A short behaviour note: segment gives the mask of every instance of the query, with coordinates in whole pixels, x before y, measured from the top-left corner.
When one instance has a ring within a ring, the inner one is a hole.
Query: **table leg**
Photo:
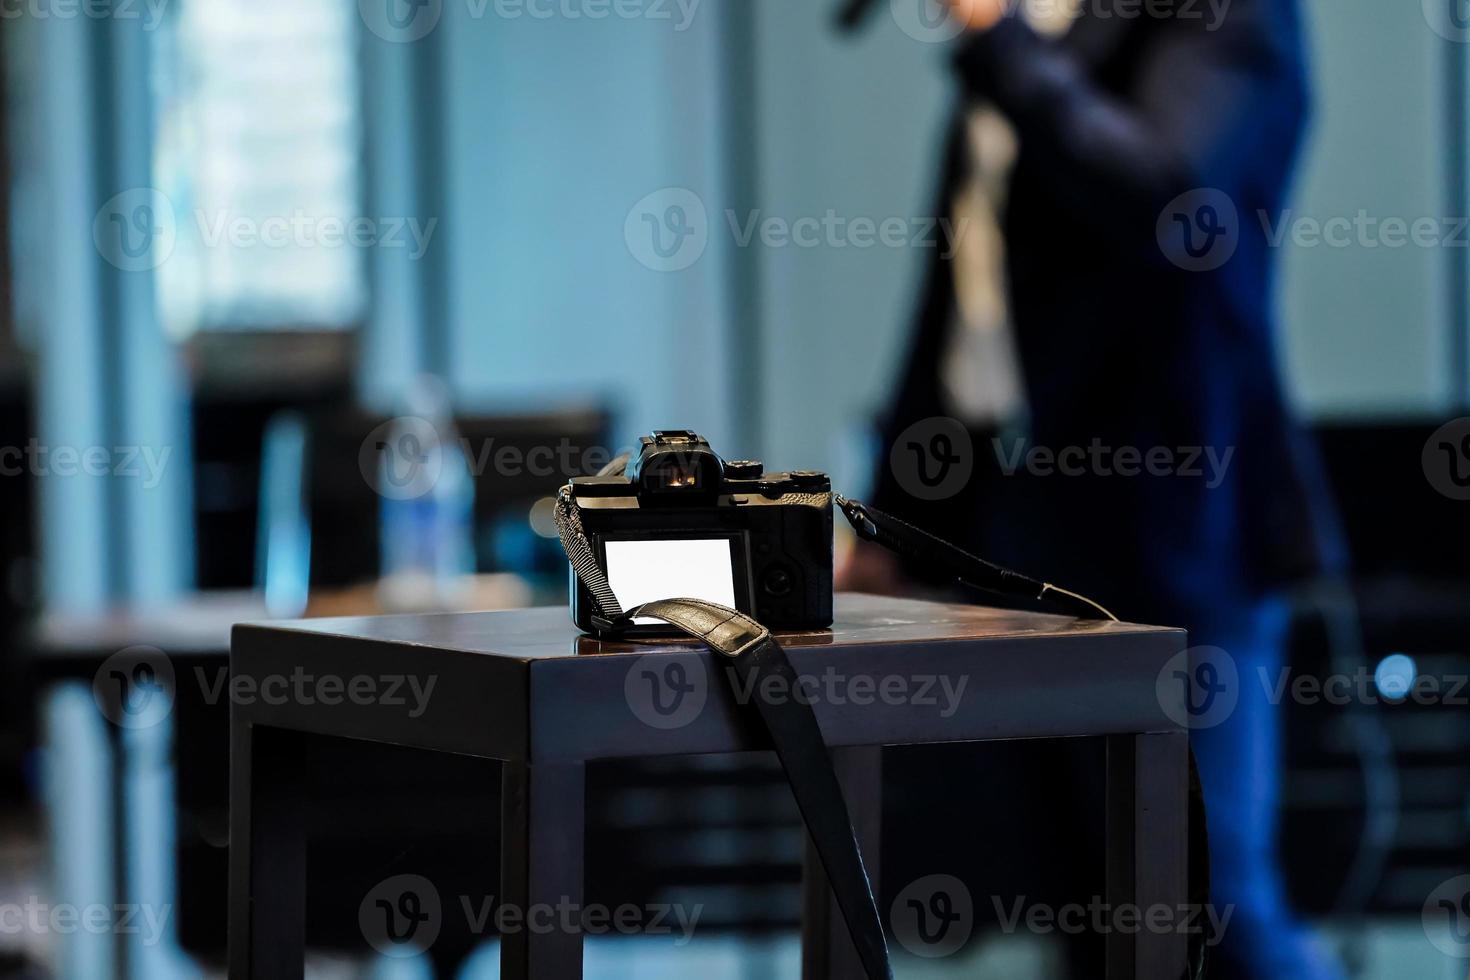
[[[1115,928],[1106,935],[1107,980],[1174,980],[1185,975],[1188,937],[1178,930],[1180,910],[1188,904],[1188,735],[1183,733],[1110,736],[1107,741],[1107,898],[1116,918],[1118,909],[1132,905],[1142,911],[1135,921],[1146,924],[1149,908],[1167,907],[1169,928],[1142,927],[1132,934]]]
[[[803,980],[825,980],[863,976],[864,972],[813,845],[807,840],[803,880]],[[879,893],[880,851],[882,808],[882,746],[864,746],[832,750],[832,757],[874,892]],[[880,916],[887,912],[880,906]]]
[[[229,929],[229,975],[232,980],[290,980],[303,977],[305,936],[305,829],[304,825],[305,737],[302,733],[261,726],[231,718]]]
[[[582,976],[582,934],[579,923],[569,930],[563,923],[562,908],[573,908],[579,916],[583,906],[585,827],[585,770],[583,764],[531,765],[506,761],[502,770],[501,904],[521,925],[501,936],[501,980],[579,980]]]

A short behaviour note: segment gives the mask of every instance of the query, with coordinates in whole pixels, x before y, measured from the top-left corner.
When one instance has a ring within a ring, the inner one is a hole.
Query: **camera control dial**
[[[764,472],[763,462],[755,460],[737,460],[726,462],[724,468],[725,479],[738,480],[751,480],[760,478]]]

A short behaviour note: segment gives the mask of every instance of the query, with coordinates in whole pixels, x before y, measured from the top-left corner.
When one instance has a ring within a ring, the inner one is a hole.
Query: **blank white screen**
[[[673,598],[695,598],[735,608],[736,601],[730,539],[638,540],[604,540],[608,581],[621,606],[626,609],[648,601]],[[641,616],[635,623],[651,624],[659,621]]]

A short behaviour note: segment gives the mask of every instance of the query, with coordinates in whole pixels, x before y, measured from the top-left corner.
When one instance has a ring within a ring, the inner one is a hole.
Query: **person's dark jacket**
[[[956,535],[996,560],[1127,605],[1127,614],[1180,615],[1259,594],[1284,581],[1333,567],[1341,560],[1314,462],[1292,424],[1279,379],[1272,314],[1275,255],[1266,228],[1276,228],[1303,129],[1307,105],[1302,29],[1295,0],[1235,0],[1217,24],[1208,4],[1173,3],[1171,16],[1149,16],[1162,5],[1086,0],[1080,18],[1063,41],[1048,42],[1013,17],[964,43],[955,60],[967,100],[992,102],[1015,126],[1021,143],[1004,219],[1011,311],[1029,405],[1028,445],[1058,451],[1068,447],[1173,451],[1180,467],[1195,448],[1232,454],[1217,487],[1192,476],[1033,475],[1024,466],[1008,477],[995,471],[996,446],[976,444],[978,487],[943,505],[919,503],[896,482],[886,452],[909,424],[949,412],[939,375],[955,319],[952,268],[940,257],[929,268],[915,337],[896,398],[881,423],[885,454],[875,503],[941,533]],[[1218,269],[1191,272],[1208,240],[1192,223],[1204,204],[1227,223],[1220,248],[1236,250]],[[965,174],[963,107],[952,128],[940,215]]]

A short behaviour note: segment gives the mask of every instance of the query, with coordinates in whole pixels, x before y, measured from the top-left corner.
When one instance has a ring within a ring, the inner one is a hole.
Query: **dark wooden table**
[[[685,639],[610,644],[579,635],[560,607],[510,612],[350,618],[236,626],[232,643],[230,975],[236,979],[302,977],[306,875],[305,814],[312,795],[304,777],[307,739],[337,736],[503,760],[500,903],[512,909],[582,904],[585,766],[589,760],[757,750],[769,747],[757,723],[730,690],[713,654]],[[1084,736],[1107,737],[1108,902],[1178,908],[1187,902],[1187,733],[1169,717],[1183,717],[1183,686],[1157,684],[1163,665],[1186,646],[1183,631],[861,595],[841,595],[833,630],[782,636],[798,674],[813,679],[814,709],[842,776],[870,870],[876,873],[881,789],[881,745]],[[518,980],[581,977],[581,931],[520,929],[502,936],[501,976]],[[854,976],[851,954],[819,868],[808,858],[803,961],[807,978]],[[1185,936],[1141,931],[1107,936],[1109,980],[1179,977],[1186,957]],[[934,703],[945,679],[962,697]]]

